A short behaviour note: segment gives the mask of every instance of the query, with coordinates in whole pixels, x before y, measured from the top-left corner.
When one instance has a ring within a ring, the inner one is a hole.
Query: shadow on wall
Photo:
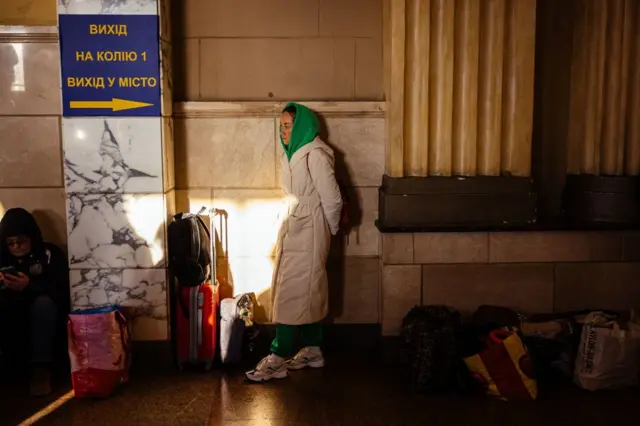
[[[174,45],[172,62],[173,80],[173,93],[174,101],[185,101],[187,98],[187,72],[186,65],[188,61],[186,59],[187,53],[184,47],[187,43],[179,43]],[[185,8],[181,1],[171,1],[171,20],[174,24],[172,26],[173,36],[174,40],[185,38],[184,29],[186,23],[185,18]],[[189,100],[197,100],[192,98]],[[197,70],[198,74],[201,71]]]
[[[173,130],[174,134],[174,177],[177,188],[181,187],[178,185],[187,185],[187,179],[188,157],[186,138],[188,137],[185,124],[183,120],[174,119],[174,126]],[[203,205],[208,207],[206,208],[211,208],[210,198],[199,197],[192,199],[186,194],[181,197],[177,191],[176,196],[176,207],[179,212],[184,212],[197,213]],[[173,80],[178,82],[178,79]]]
[[[44,239],[49,242],[66,241],[66,235],[62,235],[59,230],[56,230],[55,224],[63,219],[58,215],[51,211],[37,209],[30,212],[32,213],[38,224],[43,234]],[[66,245],[62,246],[66,253]],[[0,211],[2,210],[2,206],[0,204]],[[4,215],[4,211],[0,214]]]
[[[56,229],[56,224],[66,220],[51,210],[35,209],[31,210],[27,209],[35,218],[40,228],[43,235],[43,239],[48,242],[53,243],[61,247],[66,253],[66,244],[59,244],[63,241],[66,241],[67,237],[61,234],[59,229]],[[15,207],[21,207],[19,206],[13,206],[7,205],[6,207],[1,200],[0,203],[0,219],[2,218],[8,209]]]
[[[330,253],[327,265],[327,269],[329,284],[330,311],[327,321],[332,323],[335,318],[342,316],[344,309],[345,288],[346,284],[345,279],[346,275],[345,264],[345,250],[350,238],[357,238],[358,227],[362,220],[362,211],[361,202],[354,188],[345,160],[344,152],[331,143],[331,135],[325,119],[322,115],[316,113],[321,124],[320,138],[333,149],[335,157],[335,170],[337,179],[348,200],[347,211],[352,231],[345,235],[341,232],[332,238]]]

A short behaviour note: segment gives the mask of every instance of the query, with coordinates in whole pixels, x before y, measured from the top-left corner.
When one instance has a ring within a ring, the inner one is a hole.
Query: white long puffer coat
[[[323,142],[317,136],[313,141],[296,151],[290,161],[282,153],[282,185],[288,201],[288,215],[280,230],[276,252],[276,262],[272,285],[272,321],[279,324],[298,325],[314,323],[323,319],[328,313],[328,284],[326,264],[330,246],[331,236],[338,232],[342,207],[342,197],[335,177],[334,166],[334,152]]]

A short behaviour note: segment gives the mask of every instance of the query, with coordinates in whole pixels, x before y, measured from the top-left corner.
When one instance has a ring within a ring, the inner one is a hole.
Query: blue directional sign
[[[67,117],[82,116],[161,116],[161,81],[160,77],[158,19],[158,15],[59,15],[59,25],[62,73],[63,115]]]

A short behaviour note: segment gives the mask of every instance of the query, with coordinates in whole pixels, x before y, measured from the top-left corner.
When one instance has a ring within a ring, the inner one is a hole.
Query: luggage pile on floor
[[[243,294],[220,301],[220,280],[216,272],[217,257],[214,219],[220,218],[219,235],[226,252],[226,240],[227,218],[223,210],[202,208],[197,214],[183,213],[176,214],[168,228],[168,247],[169,263],[172,342],[177,365],[181,370],[186,365],[197,365],[209,370],[217,359],[224,365],[253,364],[267,352],[270,336],[253,321],[255,294]],[[131,362],[130,325],[125,313],[126,309],[118,306],[108,306],[71,312],[68,322],[68,349],[71,362],[73,387],[76,397],[109,397],[121,383],[128,381]]]
[[[404,380],[411,389],[418,392],[479,392],[504,400],[535,400],[538,396],[538,390],[563,380],[571,380],[581,388],[592,391],[638,386],[640,370],[640,320],[636,311],[626,312],[592,311],[537,315],[528,318],[506,308],[491,306],[481,306],[468,321],[463,321],[461,315],[449,306],[432,306],[414,307],[404,318],[402,326],[400,363]]]
[[[262,353],[263,330],[253,321],[256,299],[254,294],[241,294],[233,298],[220,299],[220,288],[221,278],[217,273],[217,241],[223,246],[223,250],[228,254],[227,235],[227,214],[223,210],[211,209],[204,215],[207,210],[203,207],[197,214],[185,213],[176,214],[168,228],[168,246],[170,282],[174,283],[172,294],[172,312],[175,312],[175,322],[172,327],[178,368],[182,369],[187,364],[204,366],[205,370],[209,370],[216,359],[226,366],[252,362]],[[219,217],[218,240],[216,239],[214,220]],[[208,215],[209,225],[204,224]]]

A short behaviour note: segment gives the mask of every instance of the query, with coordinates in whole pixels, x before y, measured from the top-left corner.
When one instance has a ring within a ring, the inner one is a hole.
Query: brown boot
[[[34,397],[44,396],[49,395],[52,391],[51,382],[51,378],[50,369],[48,365],[38,364],[33,364],[31,370],[30,391],[30,395]]]

